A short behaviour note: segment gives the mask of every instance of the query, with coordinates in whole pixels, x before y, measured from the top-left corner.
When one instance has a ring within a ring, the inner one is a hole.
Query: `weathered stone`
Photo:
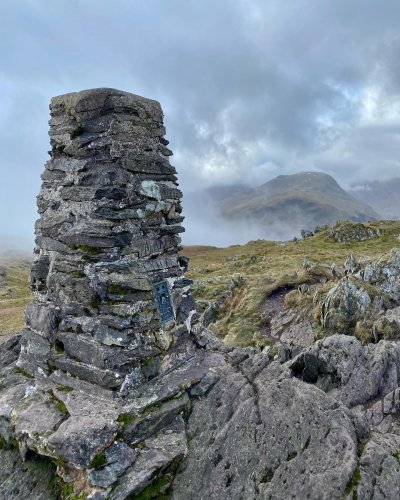
[[[55,433],[51,434],[47,441],[47,446],[55,457],[63,460],[76,467],[83,467],[88,468],[91,462],[95,457],[99,453],[110,443],[117,434],[118,424],[100,413],[96,415],[82,416],[72,416],[60,425]]]
[[[111,500],[122,500],[130,495],[134,495],[145,489],[156,477],[157,472],[177,464],[179,461],[187,452],[186,439],[184,432],[184,425],[182,421],[178,421],[176,428],[167,429],[162,433],[144,442],[144,446],[134,464],[121,478],[118,485],[112,492],[110,496]]]
[[[33,331],[37,332],[50,339],[54,340],[54,336],[59,320],[59,315],[56,307],[51,304],[42,304],[37,302],[33,302],[26,307],[25,318],[27,323]]]
[[[378,287],[389,295],[393,300],[398,301],[400,300],[400,250],[396,249],[393,249],[387,258],[383,258],[366,266],[363,275],[364,280]]]
[[[0,494],[2,499],[8,499],[53,500],[60,496],[60,491],[56,481],[56,467],[49,459],[31,454],[26,461],[22,460],[18,450],[12,448],[8,449],[0,448],[0,481],[1,489]]]
[[[356,320],[363,317],[371,303],[371,299],[368,294],[367,291],[344,278],[329,291],[322,305],[321,321],[323,328],[334,330],[339,333],[345,333],[355,324]]]
[[[45,255],[35,261],[32,267],[30,280],[30,284],[33,289],[42,292],[46,291],[46,281],[49,271],[50,261],[49,256]]]
[[[168,401],[163,404],[157,404],[144,410],[144,415],[135,418],[133,422],[124,429],[124,440],[131,445],[135,445],[152,435],[157,433],[171,423],[177,416],[190,406],[188,397],[185,393],[184,395]]]
[[[30,374],[33,376],[42,376],[49,373],[51,371],[51,367],[49,364],[49,360],[51,356],[51,350],[49,341],[37,334],[31,331],[26,331],[21,339],[21,349],[18,361],[17,362],[17,367]]]
[[[302,347],[307,347],[313,344],[315,337],[315,331],[312,325],[309,321],[295,321],[285,330],[282,333],[280,337],[281,342],[286,343],[290,345]]]
[[[219,378],[216,374],[212,372],[208,372],[200,381],[200,382],[190,389],[190,394],[193,396],[197,397],[204,396],[208,391],[219,379]]]
[[[24,382],[17,385],[7,387],[7,391],[2,393],[0,397],[0,437],[7,443],[11,443],[14,438],[15,426],[12,420],[12,413],[16,405],[25,398],[27,387],[34,387],[28,384],[26,380]]]
[[[355,255],[350,255],[346,260],[345,264],[344,265],[345,271],[349,272],[349,273],[353,274],[357,271],[359,267],[356,258],[353,256]]]
[[[346,244],[352,241],[362,241],[370,239],[378,238],[381,236],[381,232],[379,228],[375,229],[371,227],[367,227],[365,224],[345,221],[338,221],[330,230],[330,237],[336,242],[342,242]]]
[[[39,448],[38,451],[42,451],[42,446],[40,441],[47,437],[59,427],[66,417],[66,413],[60,410],[57,405],[57,399],[50,393],[38,391],[36,385],[32,385],[26,387],[24,398],[15,407],[13,411],[12,420],[15,426],[15,435],[18,440],[28,441],[28,445],[34,448]]]
[[[293,498],[339,498],[356,467],[356,440],[351,422],[343,409],[327,396],[312,386],[295,384],[295,380],[284,379],[280,381],[266,369],[259,374],[252,386],[240,373],[230,370],[211,390],[206,397],[196,401],[188,424],[189,446],[187,455],[179,468],[173,484],[171,497],[175,499],[196,499],[200,491],[203,498],[211,499],[268,498],[280,499]]]
[[[340,335],[334,335],[316,343],[302,353],[291,362],[291,369],[296,376],[309,383],[314,383],[323,390],[332,394],[346,405],[350,407],[367,403],[378,396],[383,397],[396,389],[399,382],[398,376],[400,364],[400,346],[394,343],[381,341],[378,345],[371,345],[364,347],[355,337]]]
[[[383,435],[377,434],[373,434],[371,439],[366,445],[361,456],[358,477],[359,475],[359,482],[355,489],[359,499],[396,499],[400,497],[400,465],[399,461],[400,439],[399,435],[389,434]]]
[[[21,347],[20,344],[21,339],[21,335],[15,335],[8,338],[1,344],[0,357],[0,373],[3,377],[4,374],[9,368],[13,363],[17,361],[19,356]]]
[[[118,478],[136,459],[139,453],[138,451],[131,448],[124,443],[117,442],[105,450],[105,455],[106,465],[100,469],[93,470],[89,474],[89,481],[96,486],[107,487],[116,482]]]

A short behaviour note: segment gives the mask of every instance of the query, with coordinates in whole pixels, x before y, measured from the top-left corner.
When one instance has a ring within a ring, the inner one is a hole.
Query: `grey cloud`
[[[26,2],[2,1],[0,25],[0,135],[1,213],[11,214],[0,221],[0,233],[28,234],[35,218],[34,201],[48,144],[47,131],[47,104],[51,96],[84,88],[107,86],[120,88],[160,100],[164,109],[167,129],[183,189],[189,191],[202,185],[245,181],[255,185],[282,173],[313,169],[328,171],[345,185],[360,180],[398,175],[397,129],[400,125],[400,38],[398,34],[400,3],[396,0],[325,0],[294,0],[290,2],[253,0],[113,0],[31,0]],[[369,89],[378,96],[372,113],[365,119],[365,101]]]

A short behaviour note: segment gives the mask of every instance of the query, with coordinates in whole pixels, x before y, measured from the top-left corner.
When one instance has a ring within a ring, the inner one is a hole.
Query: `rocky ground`
[[[82,477],[80,498],[85,498],[85,472],[93,485],[113,485],[106,498],[161,498],[188,499],[280,499],[295,498],[332,499],[336,498],[397,499],[400,494],[400,388],[400,344],[384,340],[364,346],[352,336],[336,334],[318,341],[288,361],[270,359],[269,351],[228,347],[200,326],[193,334],[197,345],[192,358],[169,377],[148,384],[137,394],[122,404],[107,391],[56,371],[34,384],[16,365],[21,343],[21,337],[14,337],[1,345],[1,433],[3,437],[2,461],[2,498],[26,498],[19,493],[40,484],[36,498],[71,498],[68,482],[74,477],[76,487]],[[51,467],[45,472],[46,482],[40,479],[44,473],[29,466],[35,456],[32,447],[38,453],[50,455],[65,481],[54,485]],[[13,448],[17,442],[22,457],[29,451],[25,465]],[[18,483],[10,480],[11,469],[18,470]],[[92,493],[91,498],[105,498]]]
[[[331,265],[324,265],[304,259],[302,269],[297,278],[301,284],[280,287],[269,295],[262,304],[263,328],[256,339],[261,345],[278,340],[295,351],[312,344],[316,339],[335,333],[353,335],[364,343],[377,342],[382,339],[397,340],[400,335],[400,301],[399,284],[400,250],[392,249],[389,253],[372,262],[358,262],[353,255],[349,256],[343,266]]]

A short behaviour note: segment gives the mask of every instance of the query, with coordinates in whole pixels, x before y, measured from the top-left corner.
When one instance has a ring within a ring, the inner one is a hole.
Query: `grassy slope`
[[[18,331],[23,327],[24,322],[23,317],[26,306],[33,298],[28,286],[28,279],[31,264],[29,260],[20,258],[4,257],[0,257],[0,267],[4,267],[7,271],[7,278],[3,281],[0,277],[0,342],[2,334]]]
[[[381,238],[351,243],[347,246],[342,243],[336,243],[327,238],[327,231],[320,232],[315,237],[302,241],[281,243],[262,240],[251,242],[243,246],[233,246],[221,249],[213,247],[197,246],[184,248],[184,254],[191,258],[188,276],[194,280],[195,298],[201,302],[217,299],[227,291],[233,278],[242,275],[246,281],[246,285],[238,289],[222,309],[218,317],[218,321],[210,326],[214,332],[224,337],[227,342],[234,345],[252,345],[254,335],[258,332],[261,320],[260,305],[266,296],[280,285],[296,283],[295,272],[299,272],[304,255],[311,260],[327,264],[336,263],[342,265],[349,254],[354,254],[358,260],[369,261],[378,257],[395,247],[400,247],[400,222],[370,222],[369,226],[384,229],[384,234]]]

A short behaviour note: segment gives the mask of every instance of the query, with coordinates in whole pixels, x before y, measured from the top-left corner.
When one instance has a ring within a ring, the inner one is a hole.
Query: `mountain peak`
[[[263,184],[260,188],[262,190],[267,190],[273,192],[284,192],[292,190],[312,190],[323,191],[328,189],[342,190],[339,185],[335,180],[335,179],[328,174],[321,172],[307,171],[293,174],[281,175]]]
[[[222,214],[229,219],[237,219],[260,225],[266,236],[271,228],[284,228],[284,236],[292,235],[299,232],[302,228],[313,229],[317,226],[332,224],[339,220],[366,221],[380,218],[379,214],[366,204],[357,200],[345,191],[332,176],[323,172],[313,171],[306,171],[288,175],[281,175],[248,192],[239,193],[223,200],[219,204]]]

